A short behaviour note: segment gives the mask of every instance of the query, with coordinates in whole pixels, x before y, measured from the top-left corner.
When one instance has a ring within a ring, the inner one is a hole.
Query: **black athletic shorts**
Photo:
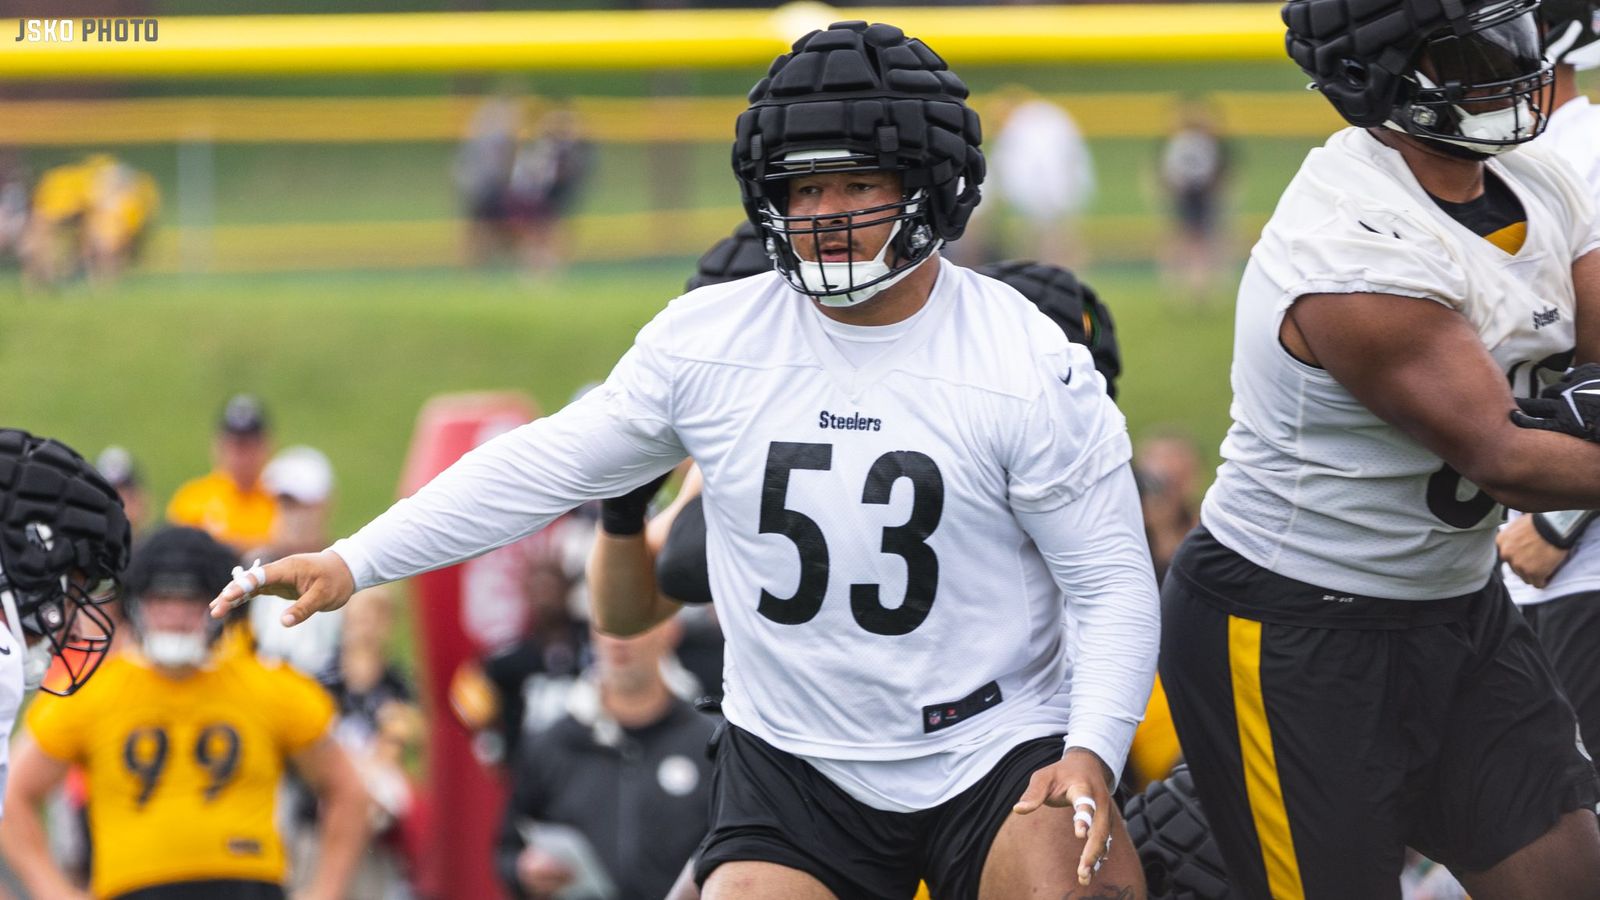
[[[1396,898],[1406,844],[1460,872],[1484,871],[1546,832],[1564,814],[1600,801],[1600,782],[1577,741],[1576,720],[1532,631],[1517,612],[1497,574],[1474,594],[1419,602],[1348,595],[1278,576],[1248,562],[1200,528],[1184,540],[1164,584],[1161,671],[1179,737],[1201,801],[1239,897]]]
[[[284,900],[286,895],[282,887],[276,883],[228,879],[203,880],[179,882],[149,887],[118,895],[114,900],[223,900]]]
[[[1574,709],[1586,744],[1600,746],[1600,590],[1566,595],[1543,603],[1522,607],[1521,611],[1539,638],[1562,688]]]
[[[710,829],[698,852],[694,878],[701,886],[719,864],[737,861],[767,861],[806,872],[820,881],[841,900],[911,900],[923,879],[938,900],[970,900],[977,897],[983,867],[994,838],[1035,771],[1063,758],[1062,736],[1034,739],[1016,746],[976,784],[937,807],[910,813],[883,812],[856,801],[807,763],[726,722],[714,738]]]

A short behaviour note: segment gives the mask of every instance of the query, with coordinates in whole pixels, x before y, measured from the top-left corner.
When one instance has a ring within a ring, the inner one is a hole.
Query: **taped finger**
[[[267,579],[261,561],[257,558],[248,569],[242,566],[235,566],[232,573],[233,583],[240,591],[240,596],[232,600],[230,604],[230,609],[235,609],[242,605],[259,589],[266,584]]]

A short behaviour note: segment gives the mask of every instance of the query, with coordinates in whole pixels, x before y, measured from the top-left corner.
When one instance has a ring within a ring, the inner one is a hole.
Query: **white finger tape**
[[[1092,826],[1093,822],[1093,814],[1090,810],[1080,809],[1074,812],[1073,821],[1076,823],[1080,823],[1086,826]]]
[[[1075,798],[1072,805],[1076,808],[1087,807],[1091,813],[1098,810],[1097,803],[1093,797],[1086,795]]]
[[[248,569],[241,566],[234,567],[232,574],[234,583],[241,591],[241,596],[232,602],[231,607],[236,608],[246,602],[254,592],[264,585],[266,581],[264,570],[258,558]]]

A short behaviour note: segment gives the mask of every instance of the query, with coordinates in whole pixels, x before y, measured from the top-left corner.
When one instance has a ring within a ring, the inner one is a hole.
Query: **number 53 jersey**
[[[709,582],[727,636],[724,710],[730,721],[791,753],[834,760],[894,760],[931,754],[1014,725],[1063,690],[1069,674],[1061,591],[1016,513],[1057,511],[1130,458],[1123,417],[1109,400],[1087,354],[1009,286],[944,263],[929,300],[918,314],[895,326],[840,328],[773,274],[704,289],[679,300],[645,329],[604,388],[627,415],[671,431],[703,469]],[[1048,734],[1067,730],[1063,714]]]
[[[202,879],[235,879],[282,883],[286,867],[274,820],[275,796],[287,759],[326,735],[334,713],[333,701],[315,682],[279,664],[266,665],[244,650],[221,650],[213,665],[181,680],[167,678],[127,650],[108,659],[92,681],[70,699],[41,695],[28,712],[26,725],[40,748],[55,759],[83,766],[87,777],[89,826],[95,845],[91,889],[96,896],[112,896],[150,886]]]

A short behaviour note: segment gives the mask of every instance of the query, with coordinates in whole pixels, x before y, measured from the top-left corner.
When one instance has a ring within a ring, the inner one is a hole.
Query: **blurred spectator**
[[[508,196],[508,211],[517,239],[523,263],[530,273],[547,274],[559,269],[565,263],[567,248],[565,220],[589,175],[593,153],[592,145],[582,136],[581,121],[570,107],[559,106],[546,113],[539,123],[539,135],[517,152],[510,176]]]
[[[95,173],[90,204],[83,224],[84,263],[89,276],[98,281],[109,281],[120,275],[141,253],[152,221],[159,207],[159,193],[153,179],[146,173],[136,171],[125,163],[115,160]]]
[[[20,248],[25,286],[31,288],[50,288],[76,273],[82,252],[82,223],[87,214],[95,169],[110,158],[95,155],[80,163],[57,166],[44,171],[34,189],[27,227]]]
[[[522,102],[506,92],[483,99],[473,114],[468,132],[457,153],[453,170],[454,183],[467,220],[466,253],[469,264],[478,265],[488,262],[510,243],[507,216],[507,193],[523,118]]]
[[[20,246],[25,284],[31,287],[51,287],[83,271],[96,278],[112,278],[137,256],[160,201],[154,179],[107,154],[94,154],[77,163],[54,167],[43,174],[34,190],[28,224]]]
[[[1172,212],[1176,234],[1166,261],[1167,277],[1191,298],[1203,299],[1211,292],[1219,275],[1221,247],[1219,219],[1231,162],[1231,147],[1219,134],[1211,108],[1202,101],[1189,99],[1179,107],[1177,128],[1167,137],[1161,149],[1159,168],[1160,182]]]
[[[480,663],[463,665],[452,678],[451,692],[452,706],[464,725],[478,734],[480,757],[490,762],[514,760],[520,740],[554,722],[564,711],[568,692],[589,660],[588,626],[573,615],[567,600],[573,581],[551,543],[541,544],[546,550],[531,559],[523,581],[524,599],[528,606],[529,632],[519,641],[484,657]]]
[[[12,760],[0,845],[35,897],[80,897],[48,855],[39,804],[60,783],[71,763],[84,765],[90,790],[89,818],[94,847],[91,889],[98,896],[227,897],[236,900],[282,900],[285,859],[273,820],[274,796],[282,771],[290,766],[315,788],[323,804],[322,865],[304,898],[341,899],[365,841],[366,797],[344,752],[332,738],[333,703],[315,683],[282,667],[269,667],[222,644],[220,622],[209,617],[206,604],[228,582],[235,557],[231,550],[196,528],[167,528],[150,535],[135,551],[125,577],[127,616],[137,639],[136,650],[110,656],[91,683],[69,699],[41,698],[28,709],[28,731]]]
[[[246,549],[262,546],[272,539],[276,507],[274,499],[261,483],[261,477],[272,450],[266,411],[260,400],[250,394],[239,394],[229,400],[218,423],[212,446],[213,471],[183,484],[168,504],[167,519],[174,524],[201,528],[242,553]]]
[[[1169,430],[1156,432],[1137,443],[1134,456],[1134,470],[1141,497],[1146,530],[1158,581],[1163,579],[1171,559],[1181,541],[1199,522],[1197,501],[1203,464],[1200,452],[1193,438],[1179,432]]]
[[[1000,238],[997,256],[1024,257],[1046,263],[1068,266],[1082,263],[1086,255],[1077,232],[1077,221],[1095,194],[1096,178],[1090,150],[1073,118],[1063,108],[1019,86],[1002,89],[1000,125],[994,138],[985,193],[987,197],[996,199],[1013,220],[1009,224],[992,213],[984,217],[984,229],[1007,229],[1011,239]]]
[[[413,809],[414,791],[404,769],[405,759],[420,748],[423,722],[408,678],[389,661],[387,649],[394,625],[395,603],[390,589],[380,587],[357,593],[347,606],[339,660],[321,679],[339,707],[333,733],[352,760],[373,803],[372,816],[373,842],[355,874],[349,895],[367,900],[406,900],[412,896],[407,865],[400,848],[400,825]],[[316,809],[304,792],[294,833],[296,875],[314,871],[317,846],[311,826],[316,820]]]
[[[527,739],[512,773],[513,797],[502,832],[497,866],[509,891],[518,898],[643,898],[664,896],[706,832],[708,820],[710,763],[705,751],[715,725],[674,694],[662,672],[678,634],[676,623],[668,622],[627,641],[595,634],[596,665],[573,691],[566,715],[545,731]]]
[[[288,447],[276,454],[264,469],[261,483],[277,504],[271,539],[265,546],[244,553],[246,560],[272,561],[295,553],[318,552],[333,543],[330,521],[334,474],[329,458],[316,449],[303,445]],[[304,674],[320,678],[334,668],[340,645],[340,634],[345,613],[340,609],[316,616],[291,630],[282,626],[280,616],[291,604],[282,598],[262,596],[250,603],[249,616],[258,654],[264,658],[284,660]]]
[[[139,537],[147,524],[149,513],[149,499],[138,467],[131,453],[121,445],[112,445],[105,448],[94,461],[96,469],[118,493],[122,501],[135,538]]]

